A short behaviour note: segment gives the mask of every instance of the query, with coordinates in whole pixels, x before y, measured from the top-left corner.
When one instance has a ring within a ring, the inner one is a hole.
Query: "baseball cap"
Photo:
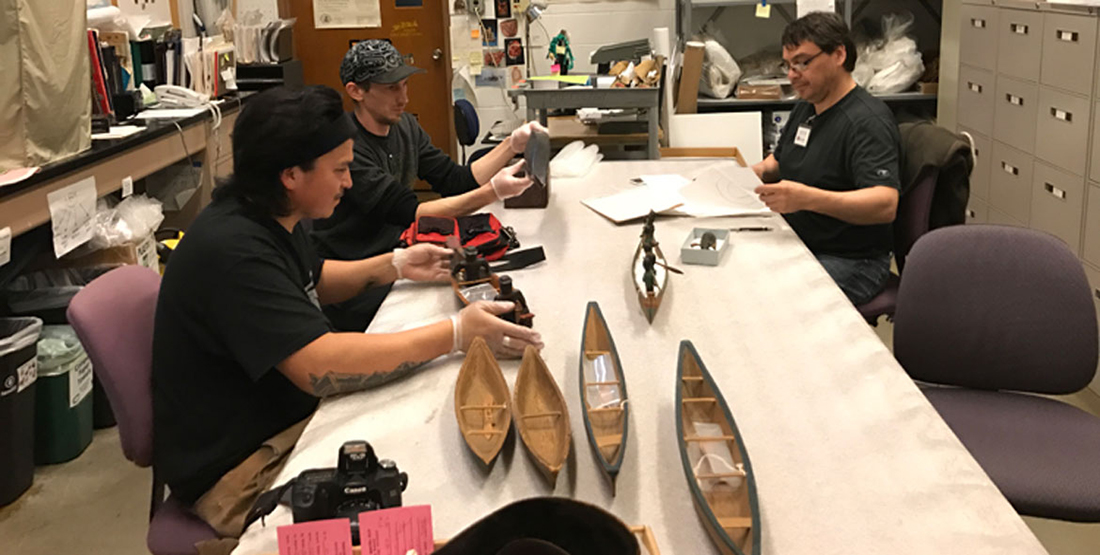
[[[414,74],[426,72],[426,70],[406,65],[402,56],[390,42],[383,40],[371,39],[358,42],[350,48],[343,59],[340,69],[341,84],[346,84],[350,82],[359,83],[366,82],[384,84],[390,84],[398,82]]]

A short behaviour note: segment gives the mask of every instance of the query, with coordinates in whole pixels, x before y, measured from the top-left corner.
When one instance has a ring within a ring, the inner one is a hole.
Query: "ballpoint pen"
[[[746,226],[744,227],[730,228],[730,231],[736,232],[749,231],[770,231],[774,228],[767,226]]]

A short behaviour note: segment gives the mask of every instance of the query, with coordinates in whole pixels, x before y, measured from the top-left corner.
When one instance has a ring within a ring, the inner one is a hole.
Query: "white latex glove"
[[[519,178],[514,175],[525,168],[525,160],[521,160],[520,162],[504,168],[499,171],[491,178],[490,183],[498,199],[503,200],[518,196],[524,192],[533,182],[530,176]]]
[[[511,147],[513,152],[517,154],[524,152],[533,130],[537,129],[548,134],[548,130],[537,121],[532,121],[524,124],[512,132],[511,136]]]
[[[404,278],[414,281],[450,281],[450,264],[451,250],[428,243],[420,243],[404,249],[394,249],[392,263],[396,270],[398,279]]]
[[[497,356],[513,358],[520,358],[528,344],[540,350],[543,346],[540,334],[531,329],[501,319],[496,316],[514,309],[514,302],[476,301],[451,317],[454,332],[453,337],[453,352],[461,351],[465,353],[474,337],[481,336]]]

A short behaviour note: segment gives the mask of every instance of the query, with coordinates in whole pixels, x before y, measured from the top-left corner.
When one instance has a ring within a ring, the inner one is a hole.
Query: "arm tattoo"
[[[373,388],[408,375],[413,371],[429,361],[409,361],[401,363],[391,371],[368,374],[353,374],[329,372],[319,376],[315,374],[309,375],[311,389],[313,394],[319,397],[323,397]]]

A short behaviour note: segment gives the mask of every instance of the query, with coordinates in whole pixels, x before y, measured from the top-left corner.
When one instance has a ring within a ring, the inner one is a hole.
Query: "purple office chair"
[[[875,327],[880,316],[894,317],[897,295],[900,282],[900,274],[903,270],[906,257],[913,246],[920,237],[929,231],[932,203],[939,173],[936,168],[929,167],[924,170],[914,186],[899,198],[896,217],[893,227],[894,243],[894,258],[899,273],[890,273],[884,290],[867,302],[855,307],[869,324]]]
[[[1050,235],[1021,228],[986,225],[950,226],[929,232],[912,248],[898,294],[894,330],[894,348],[897,359],[914,380],[951,387],[921,386],[927,398],[1018,512],[1025,515],[1081,522],[1100,522],[1100,418],[1058,401],[1028,393],[1067,394],[1082,390],[1096,374],[1098,357],[1097,321],[1088,283],[1080,262],[1064,243]]]
[[[153,415],[151,386],[153,327],[160,277],[154,272],[144,267],[131,265],[115,269],[92,281],[73,298],[67,312],[68,320],[76,332],[93,364],[95,374],[101,380],[117,419],[122,449],[126,457],[140,467],[149,467],[153,461]],[[147,545],[153,555],[194,555],[196,542],[217,538],[215,532],[180,502],[171,497],[165,500],[165,485],[157,477],[154,470]]]

